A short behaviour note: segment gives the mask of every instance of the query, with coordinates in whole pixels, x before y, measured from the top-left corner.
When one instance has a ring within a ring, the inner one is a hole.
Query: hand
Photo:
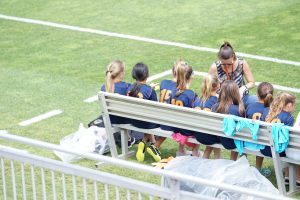
[[[158,90],[159,88],[159,83],[150,83],[150,87],[154,88],[154,90]]]

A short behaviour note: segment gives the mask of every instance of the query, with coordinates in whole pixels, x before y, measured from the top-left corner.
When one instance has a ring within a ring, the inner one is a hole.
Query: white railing
[[[117,167],[126,168],[161,177],[169,178],[172,184],[169,189],[158,184],[154,184],[122,176],[72,164],[68,164],[55,160],[35,155],[30,154],[24,151],[4,146],[0,146],[1,169],[1,179],[2,189],[0,193],[0,199],[8,200],[13,199],[54,199],[136,199],[192,199],[215,199],[197,194],[180,190],[180,181],[189,181],[198,184],[219,188],[224,190],[243,194],[264,199],[284,200],[291,199],[286,197],[253,190],[222,183],[218,183],[208,180],[164,170],[160,170],[147,166],[123,160],[95,154],[89,153],[84,154],[75,150],[66,150],[57,145],[13,135],[0,131],[0,138],[8,142],[12,141],[43,148],[44,149],[52,150],[75,154],[88,159],[113,165]]]

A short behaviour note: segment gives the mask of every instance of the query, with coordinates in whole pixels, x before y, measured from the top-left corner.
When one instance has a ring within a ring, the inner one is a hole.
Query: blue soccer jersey
[[[172,93],[176,92],[176,82],[175,82],[171,80],[163,80],[160,85],[160,99],[159,101],[163,103],[167,103],[169,104],[171,103],[171,99]]]
[[[269,108],[265,108],[261,119],[263,120],[261,121],[264,121],[274,123],[283,123],[285,125],[289,126],[293,126],[294,120],[293,116],[291,115],[292,114],[284,111],[283,111],[275,118],[271,120],[267,118],[269,117],[268,116],[270,108],[268,107]]]
[[[172,94],[176,92],[176,82],[175,82],[171,80],[163,80],[160,85],[160,99],[159,101],[163,103],[171,104],[171,100]],[[176,130],[172,127],[163,125],[160,125],[160,127],[162,130],[166,130],[171,131]]]
[[[246,117],[249,119],[257,120],[261,120],[262,115],[265,108],[264,103],[258,102],[254,102],[256,103],[252,103],[247,106],[246,113]]]
[[[144,99],[146,100],[157,101],[157,97],[156,93],[154,89],[148,85],[144,84],[141,84],[140,90],[138,93],[138,98]],[[131,124],[139,128],[150,129],[159,127],[159,125],[153,123],[145,122],[138,120],[132,120],[134,119],[130,120]],[[128,97],[129,95],[129,94],[132,89],[137,84],[133,84],[128,88],[127,93]],[[142,110],[141,111],[142,113]]]
[[[197,94],[191,90],[184,90],[182,93],[177,96],[175,96],[177,91],[173,93],[172,92],[171,103],[174,105],[186,107],[192,108],[192,107],[194,103],[197,98]]]
[[[117,82],[115,83],[114,84],[114,93],[120,94],[121,95],[125,95],[127,94],[127,90],[130,85],[129,83],[121,82]],[[129,119],[122,117],[114,116],[110,116],[110,120],[112,124],[124,124],[129,123]],[[105,85],[102,85],[101,90],[102,91],[106,92]]]
[[[193,108],[201,110],[210,111],[211,111],[212,106],[218,102],[218,98],[215,96],[211,96],[205,101],[203,101],[202,98],[197,98],[194,103],[193,106]]]
[[[143,99],[148,100],[157,101],[157,97],[156,93],[154,89],[148,85],[144,84],[141,84],[140,91],[139,90],[137,97]],[[133,89],[136,84],[132,84],[132,86],[131,84],[127,90],[127,94],[129,97],[129,92]]]
[[[220,137],[220,142],[224,147],[225,148],[229,150],[235,149],[236,147],[236,146],[233,139],[224,137]],[[228,114],[233,115],[240,117],[244,117],[239,113],[239,106],[237,105],[230,105],[228,110]],[[213,106],[212,111],[214,111],[215,112],[219,104],[215,104],[215,106]]]
[[[123,82],[118,82],[114,83],[114,88],[115,86],[114,93],[117,93],[122,95],[126,95],[127,94],[127,90],[130,85],[129,83]],[[106,85],[102,85],[101,90],[102,91],[106,92],[104,91],[106,91],[105,86]]]
[[[186,107],[192,108],[192,106],[197,98],[197,94],[191,90],[184,90],[180,95],[176,96],[176,92],[172,93],[171,102],[174,105]],[[189,136],[193,136],[195,132],[184,129],[177,129],[177,128],[172,131],[176,132],[180,132],[182,135]]]

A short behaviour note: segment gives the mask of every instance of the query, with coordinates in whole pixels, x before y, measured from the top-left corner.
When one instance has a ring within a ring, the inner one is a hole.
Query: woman
[[[249,89],[255,87],[255,83],[253,75],[247,62],[242,59],[237,57],[230,43],[225,41],[224,44],[222,44],[218,53],[218,58],[219,60],[212,64],[210,68],[208,73],[212,75],[217,75],[218,78],[221,84],[226,80],[232,80],[236,82],[239,87],[239,91],[241,96],[243,100],[246,105],[252,102],[257,102],[257,96],[248,96]],[[244,79],[248,82],[246,84]]]

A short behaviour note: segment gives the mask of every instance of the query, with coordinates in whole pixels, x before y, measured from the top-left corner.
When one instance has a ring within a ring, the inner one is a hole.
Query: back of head
[[[137,81],[134,84],[134,86],[129,93],[129,96],[136,97],[138,97],[138,93],[140,92],[141,84],[140,82],[144,81],[148,78],[149,74],[148,66],[146,64],[142,63],[138,63],[133,67],[132,72],[132,78],[133,78]]]
[[[233,57],[234,59],[235,60],[236,60],[236,56],[234,51],[233,48],[229,42],[225,41],[221,46],[218,53],[218,58],[221,59],[227,60],[228,59]]]
[[[245,112],[244,106],[242,101],[241,100],[238,86],[234,81],[230,80],[225,80],[222,84],[218,101],[219,103],[219,105],[217,109],[216,108],[216,112],[221,113],[228,114],[229,112],[229,107],[231,104],[240,106],[239,107],[239,112],[241,116],[243,116]]]
[[[173,79],[176,79],[177,81],[177,71],[180,66],[183,66],[188,64],[182,59],[177,59],[172,68],[172,71]]]
[[[148,66],[145,64],[141,62],[136,64],[135,65],[132,70],[132,78],[136,80],[137,81],[144,81],[148,78],[149,74]]]
[[[179,96],[187,87],[187,85],[192,77],[193,73],[193,70],[191,66],[190,66],[186,63],[181,63],[177,68],[176,75],[177,73],[177,85],[176,85],[178,90],[175,96]]]
[[[219,84],[219,81],[216,75],[207,74],[203,79],[202,81],[202,85],[201,89],[202,93],[202,100],[205,101],[210,97],[211,93],[217,89]]]
[[[257,88],[257,94],[260,99],[264,101],[264,105],[265,107],[269,107],[271,104],[273,100],[273,88],[272,84],[271,84],[267,82],[263,82],[259,84]]]
[[[286,105],[290,103],[294,104],[296,103],[296,99],[295,95],[286,92],[283,92],[279,93],[271,104],[270,106],[270,110],[268,116],[267,115],[268,121],[271,121],[279,115],[283,110]]]
[[[110,92],[113,93],[114,91],[114,81],[117,77],[118,78],[121,80],[122,80],[124,75],[125,69],[125,65],[122,61],[118,60],[116,60],[108,64],[106,68],[107,68],[105,82],[105,88],[106,92]]]

